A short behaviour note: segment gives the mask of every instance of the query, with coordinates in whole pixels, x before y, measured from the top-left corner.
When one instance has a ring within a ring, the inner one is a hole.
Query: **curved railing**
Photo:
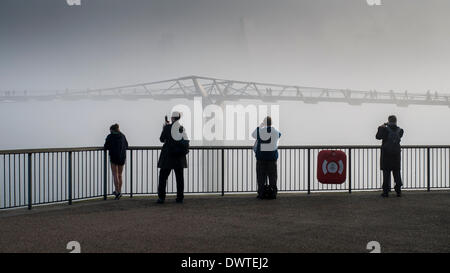
[[[102,147],[87,147],[85,148],[64,148],[17,150],[0,151],[0,209],[23,207],[60,202],[72,204],[72,201],[93,198],[106,198],[113,192],[113,184],[107,154]],[[381,188],[381,173],[379,169],[379,146],[357,145],[323,145],[318,146],[279,146],[278,187],[280,192],[297,192],[334,191],[373,190]],[[185,171],[185,193],[223,194],[230,193],[256,192],[256,161],[253,154],[253,146],[192,146],[188,155],[188,167]],[[402,176],[405,189],[421,189],[425,190],[450,188],[450,145],[425,146],[421,145],[402,146]],[[157,163],[161,147],[130,147],[127,153],[127,161],[124,172],[123,194],[131,196],[136,195],[152,195],[157,193],[158,170]],[[341,150],[347,154],[347,179],[342,185],[319,184],[316,177],[318,151],[326,149]],[[168,193],[176,193],[176,182],[171,174],[167,188]]]

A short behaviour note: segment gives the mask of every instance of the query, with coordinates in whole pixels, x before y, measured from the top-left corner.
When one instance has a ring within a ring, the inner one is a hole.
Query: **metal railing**
[[[60,202],[72,203],[72,201],[93,198],[107,198],[113,192],[113,183],[107,154],[102,147],[84,148],[44,149],[0,151],[0,209],[23,207],[31,208],[36,205]],[[350,193],[354,190],[373,190],[381,188],[382,176],[379,166],[380,146],[280,146],[278,165],[278,188],[280,192],[346,191]],[[206,193],[223,195],[229,193],[256,192],[256,161],[251,146],[220,146],[202,147],[190,147],[190,152],[187,156],[188,166],[185,172],[185,193]],[[450,145],[445,146],[402,146],[402,174],[404,189],[450,189]],[[158,175],[157,163],[161,147],[130,147],[127,153],[127,161],[124,171],[123,193],[130,196],[137,195],[151,195],[157,193]],[[342,185],[319,184],[316,177],[318,151],[327,149],[344,151],[347,155],[347,179]],[[176,183],[172,172],[168,179],[167,193],[176,193]]]

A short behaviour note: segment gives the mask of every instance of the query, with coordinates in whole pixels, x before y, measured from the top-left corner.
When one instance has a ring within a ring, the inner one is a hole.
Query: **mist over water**
[[[131,146],[150,146],[161,145],[159,138],[164,120],[164,115],[169,115],[173,105],[184,104],[193,109],[193,101],[187,100],[156,101],[151,99],[129,100],[114,100],[105,101],[84,100],[72,101],[61,100],[2,103],[0,108],[1,122],[1,136],[0,149],[50,148],[55,147],[81,147],[102,146],[111,124],[119,123]],[[280,102],[280,115],[279,124],[275,124],[283,134],[280,140],[280,145],[327,145],[378,144],[375,135],[377,127],[387,120],[387,115],[394,114],[398,116],[398,124],[406,131],[402,143],[411,145],[418,144],[428,145],[439,144],[450,145],[450,108],[443,106],[418,106],[400,107],[393,105],[367,104],[356,106],[340,103],[329,103],[307,104],[301,102]],[[252,145],[254,140],[244,141],[225,141],[221,144],[232,145]],[[218,144],[205,141],[201,142],[193,140],[191,145],[205,145]],[[251,103],[263,105],[267,104],[255,101],[243,101],[235,104],[247,105]],[[253,125],[251,129],[257,126],[261,121]]]

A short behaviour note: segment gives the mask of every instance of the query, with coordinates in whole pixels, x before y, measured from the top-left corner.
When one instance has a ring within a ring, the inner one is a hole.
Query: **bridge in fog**
[[[0,102],[10,102],[36,100],[71,100],[90,99],[97,100],[120,99],[131,100],[147,98],[159,100],[166,100],[180,98],[192,99],[200,96],[208,104],[219,104],[224,101],[235,101],[244,99],[251,100],[258,100],[267,102],[284,101],[301,101],[306,103],[333,102],[347,103],[353,105],[359,105],[367,103],[395,104],[399,106],[417,105],[440,106],[450,106],[450,94],[438,93],[439,92],[414,93],[394,91],[382,92],[374,90],[365,91],[359,90],[325,88],[274,84],[228,80],[207,77],[189,76],[175,79],[100,89],[51,91],[0,91]]]

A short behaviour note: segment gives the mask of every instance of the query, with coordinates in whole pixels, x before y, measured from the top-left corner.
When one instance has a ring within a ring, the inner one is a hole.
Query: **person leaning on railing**
[[[258,192],[257,199],[275,199],[277,192],[277,170],[278,148],[278,141],[281,134],[279,131],[272,126],[272,119],[268,115],[256,130],[252,133],[252,137],[256,139],[254,147],[254,150],[257,161],[256,167]],[[267,187],[266,185],[267,178],[269,180],[269,184]]]
[[[107,137],[104,145],[104,149],[109,150],[110,162],[113,178],[115,189],[113,193],[115,195],[115,199],[118,200],[122,195],[121,190],[123,182],[122,175],[126,159],[126,151],[128,147],[128,143],[126,138],[124,134],[120,130],[118,124],[113,124],[110,128],[110,133]]]
[[[383,191],[382,196],[387,198],[391,188],[391,171],[394,177],[395,183],[395,190],[399,198],[401,195],[402,180],[401,177],[401,148],[400,143],[404,133],[404,130],[397,126],[397,120],[396,116],[392,115],[388,117],[388,122],[378,127],[378,130],[376,135],[376,139],[382,140],[380,163],[381,170],[383,171],[383,186],[382,184]]]

